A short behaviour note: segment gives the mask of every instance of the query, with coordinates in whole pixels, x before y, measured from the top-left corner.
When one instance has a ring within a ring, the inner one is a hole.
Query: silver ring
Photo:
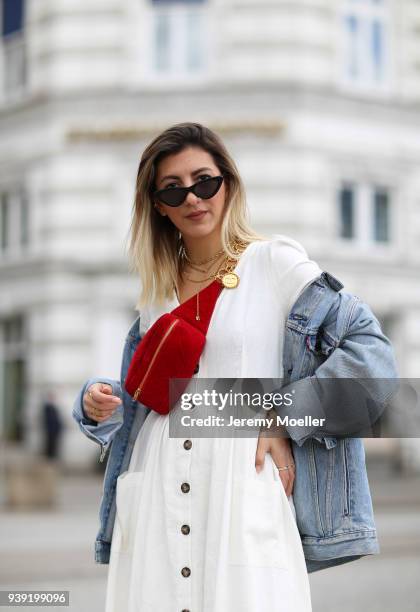
[[[280,467],[276,466],[279,471],[285,470],[291,468],[289,467],[293,467],[296,465],[294,463],[284,466]]]

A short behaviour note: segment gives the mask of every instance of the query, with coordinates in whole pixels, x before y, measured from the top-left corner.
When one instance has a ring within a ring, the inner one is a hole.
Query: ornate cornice
[[[139,123],[127,124],[116,124],[112,126],[79,127],[69,128],[66,132],[66,139],[70,142],[105,141],[121,141],[141,139],[145,137],[150,137],[163,131],[174,122],[164,122],[155,123],[149,122],[143,124]],[[206,126],[218,133],[230,135],[239,134],[247,134],[254,133],[258,135],[262,135],[275,136],[281,133],[285,127],[285,123],[276,119],[258,120],[260,119],[250,120],[243,119],[241,120],[210,120],[205,122]]]

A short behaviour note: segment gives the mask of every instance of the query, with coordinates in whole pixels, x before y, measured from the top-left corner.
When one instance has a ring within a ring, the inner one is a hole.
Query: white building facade
[[[420,16],[420,4],[414,0],[124,0],[1,0],[0,102],[0,436],[36,450],[41,440],[40,405],[46,391],[54,389],[67,425],[62,452],[65,464],[83,466],[100,451],[81,435],[71,418],[71,405],[81,384],[90,376],[118,377],[124,336],[134,317],[139,282],[127,273],[126,245],[138,163],[143,149],[159,131],[179,121],[200,121],[222,135],[244,178],[253,225],[263,233],[287,233],[303,243],[311,257],[370,305],[395,345],[402,377],[417,377],[420,365]],[[417,438],[403,445],[406,463],[420,468]]]

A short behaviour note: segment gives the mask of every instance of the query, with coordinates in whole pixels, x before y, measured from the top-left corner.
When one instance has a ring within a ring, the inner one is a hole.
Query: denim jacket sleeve
[[[90,439],[101,445],[100,461],[103,461],[105,455],[115,436],[124,424],[124,405],[128,397],[123,388],[125,377],[135,348],[141,340],[139,333],[140,317],[137,317],[131,326],[125,339],[120,372],[120,380],[116,380],[103,377],[99,378],[91,378],[83,385],[76,398],[73,407],[72,415],[78,424],[81,431]],[[83,397],[88,387],[93,384],[99,382],[110,384],[112,388],[112,394],[120,398],[122,402],[118,404],[113,414],[107,420],[100,422],[96,422],[88,418],[84,412],[83,407]]]
[[[103,377],[101,378],[91,378],[83,385],[75,400],[72,411],[72,416],[78,424],[81,431],[90,439],[101,445],[103,447],[109,444],[123,423],[123,403],[118,404],[113,414],[107,419],[101,422],[97,422],[91,419],[85,414],[83,406],[83,397],[87,390],[92,384],[101,382],[102,383],[111,385],[112,389],[112,394],[122,399],[122,391],[120,381]]]
[[[331,305],[315,330],[301,330],[300,335],[305,341],[305,354],[300,376],[292,382],[288,382],[281,390],[282,394],[293,393],[293,397],[298,399],[287,413],[294,418],[304,418],[306,414],[314,418],[326,418],[323,426],[285,426],[290,436],[300,447],[310,436],[322,441],[321,436],[340,436],[359,431],[357,426],[368,419],[371,424],[377,420],[389,400],[398,388],[398,372],[392,344],[382,331],[379,322],[368,305],[352,293],[330,291]],[[278,415],[285,416],[285,410],[281,406],[276,408]]]

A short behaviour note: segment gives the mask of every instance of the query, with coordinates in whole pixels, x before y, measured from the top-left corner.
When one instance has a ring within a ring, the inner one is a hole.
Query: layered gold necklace
[[[222,283],[225,288],[231,289],[237,287],[240,279],[237,273],[233,271],[238,263],[238,259],[226,255],[222,260],[216,271],[205,278],[199,279],[194,279],[190,277],[185,277],[190,281],[194,283],[202,283],[211,280],[217,280]],[[210,270],[223,254],[225,249],[222,249],[208,259],[199,261],[192,261],[187,254],[183,245],[180,253],[181,261],[181,266],[186,262],[193,269],[203,274],[209,274]],[[239,255],[245,250],[249,243],[237,239],[232,242],[231,248],[235,255]],[[196,295],[196,320],[200,320],[199,307],[199,291]],[[209,263],[211,264],[206,270],[198,267]],[[175,286],[176,293],[178,293]]]
[[[221,262],[216,271],[205,278],[199,279],[194,279],[188,276],[186,278],[191,282],[198,283],[202,283],[212,279],[213,280],[219,279],[225,288],[236,288],[239,283],[239,275],[233,271],[239,260],[226,255]],[[207,259],[199,261],[194,261],[189,258],[183,246],[181,256],[189,265],[193,269],[201,273],[205,274],[209,273],[214,264],[224,253],[223,248],[214,255]],[[235,255],[240,255],[249,244],[245,242],[237,239],[231,244],[231,249]],[[197,267],[208,263],[212,264],[206,269]]]

